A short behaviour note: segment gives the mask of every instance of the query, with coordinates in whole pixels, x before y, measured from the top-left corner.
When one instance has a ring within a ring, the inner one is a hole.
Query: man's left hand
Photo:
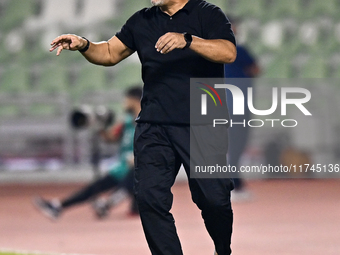
[[[186,42],[184,36],[184,34],[178,33],[170,32],[168,33],[167,33],[161,37],[160,37],[155,46],[158,52],[163,53],[161,54],[166,54],[174,50],[175,49],[182,49],[186,46]]]

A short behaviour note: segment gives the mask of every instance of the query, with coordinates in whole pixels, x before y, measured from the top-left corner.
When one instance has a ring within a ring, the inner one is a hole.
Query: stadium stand
[[[114,34],[130,15],[140,8],[149,5],[149,0],[138,1],[126,0],[103,0],[99,6],[94,0],[79,1],[75,0],[67,0],[64,4],[60,1],[18,0],[2,0],[0,16],[0,43],[1,51],[0,55],[1,63],[6,62],[6,66],[16,59],[7,60],[13,56],[7,44],[10,40],[8,38],[13,31],[18,31],[26,44],[21,56],[17,52],[21,59],[28,57],[27,62],[31,65],[45,65],[45,61],[50,61],[52,55],[46,54],[46,42],[55,34],[62,31],[71,31],[88,35],[95,34],[101,39],[105,39]],[[338,49],[340,44],[336,37],[340,15],[335,11],[339,9],[339,3],[335,0],[318,1],[314,0],[287,0],[283,1],[265,0],[217,0],[210,1],[223,7],[227,14],[242,17],[243,34],[239,40],[251,45],[255,54],[265,58],[268,53],[281,54],[283,46],[288,49],[294,47],[297,53],[305,44],[310,45],[316,42],[318,47],[321,40],[327,43],[327,48],[334,52]],[[82,60],[80,54],[67,54],[70,56],[61,56],[77,66]],[[77,22],[78,29],[73,28],[75,19]],[[99,87],[106,87],[106,84],[98,84]],[[93,23],[91,28],[86,27],[89,23]],[[27,56],[28,50],[34,53]],[[119,78],[119,71],[115,72]],[[127,69],[122,67],[122,72]],[[137,76],[139,72],[132,74]],[[0,64],[2,68],[5,64]],[[104,82],[105,78],[100,80]]]
[[[297,17],[299,13],[299,0],[293,0],[277,1],[273,0],[269,2],[269,7],[271,10],[268,14],[268,18],[277,19],[284,19],[293,17]]]
[[[105,91],[106,83],[107,83],[106,78],[105,68],[89,65],[91,64],[85,63],[78,73],[78,76],[72,90],[72,95],[74,100],[76,100],[77,96],[81,96],[81,94],[90,94],[91,92],[104,91]]]
[[[266,9],[265,0],[255,0],[257,1],[251,0],[228,0],[227,3],[228,13],[241,17],[254,18],[259,18],[264,16],[265,14]]]
[[[264,71],[264,75],[268,78],[285,78],[291,76],[292,69],[291,66],[290,62],[290,58],[283,53],[283,54],[275,56],[268,64],[266,69]]]
[[[37,2],[36,0],[27,0],[23,1],[19,0],[12,0],[8,1],[2,1],[1,6],[2,9],[0,19],[0,27],[2,32],[7,32],[11,30],[16,27],[20,26],[25,20],[35,14],[36,9],[35,9]]]
[[[65,96],[58,95],[50,96],[42,96],[41,93],[27,93],[14,96],[10,96],[4,93],[0,93],[0,106],[1,112],[5,109],[12,112],[2,114],[0,124],[0,136],[1,142],[0,151],[2,156],[6,155],[11,157],[18,156],[14,153],[8,153],[14,151],[17,143],[21,143],[21,151],[32,156],[32,153],[36,148],[28,146],[29,141],[36,141],[61,139],[62,143],[62,149],[59,156],[66,162],[70,163],[73,157],[72,136],[67,120],[68,112],[70,108],[69,101]],[[33,155],[37,157],[42,155]],[[21,154],[20,156],[27,156]]]
[[[302,14],[305,13],[305,18],[310,19],[312,19],[318,16],[323,16],[335,18],[340,15],[339,14],[339,1],[335,0],[325,0],[321,1],[313,0],[305,0],[301,2],[304,4],[304,12],[301,12]]]
[[[26,26],[29,30],[40,29],[48,29],[52,26],[61,25],[66,25],[71,26],[75,23],[77,19],[76,10],[77,7],[76,0],[61,0],[57,1],[49,0],[44,0],[40,2],[36,1],[35,2],[39,7],[40,11],[39,11],[38,15],[31,15],[29,19],[25,20],[26,22]]]
[[[128,62],[121,66],[117,66],[116,74],[115,77],[110,85],[111,86],[118,88],[123,89],[132,84],[142,84],[141,75],[141,65],[137,62],[129,61],[125,61]]]
[[[69,86],[67,68],[65,65],[56,65],[50,64],[45,66],[40,70],[39,78],[35,84],[34,85],[34,89],[35,91],[39,91],[49,95],[52,94],[66,94],[68,90],[68,84]]]
[[[21,94],[29,91],[29,71],[25,66],[18,63],[18,64],[10,66],[11,67],[6,68],[1,78],[1,88],[0,88],[2,93],[7,93],[11,95]]]
[[[117,15],[117,5],[116,7],[117,1],[107,0],[101,0],[99,5],[97,0],[84,0],[82,4],[83,5],[83,9],[79,16],[80,16],[78,23],[85,25],[93,24],[93,22],[99,23],[111,18]]]

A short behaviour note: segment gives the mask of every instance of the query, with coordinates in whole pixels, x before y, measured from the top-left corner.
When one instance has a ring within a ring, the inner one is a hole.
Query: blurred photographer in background
[[[56,199],[48,200],[38,197],[34,199],[34,204],[38,210],[51,219],[57,219],[61,214],[65,210],[76,205],[86,202],[90,202],[94,200],[93,207],[97,216],[101,218],[107,215],[110,209],[126,198],[131,196],[132,202],[130,212],[131,215],[138,215],[138,210],[133,196],[134,168],[133,142],[135,127],[135,120],[140,111],[140,102],[142,95],[142,88],[137,86],[130,88],[126,91],[123,105],[125,113],[124,121],[109,128],[101,132],[101,138],[107,142],[119,143],[118,160],[111,166],[106,175],[98,179],[84,187],[80,190],[63,199]],[[98,195],[113,189],[113,193],[107,198],[95,199]]]

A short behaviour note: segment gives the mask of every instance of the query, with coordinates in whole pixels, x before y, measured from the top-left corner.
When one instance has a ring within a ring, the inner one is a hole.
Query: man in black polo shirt
[[[144,83],[143,97],[141,102],[142,110],[137,120],[138,124],[135,135],[135,190],[144,232],[153,255],[181,255],[182,251],[172,215],[170,211],[173,199],[171,189],[181,164],[183,164],[189,177],[190,170],[190,78],[205,77],[223,77],[224,71],[223,64],[234,62],[236,55],[235,39],[228,20],[219,8],[202,0],[152,0],[153,7],[144,9],[134,14],[116,35],[106,42],[94,43],[75,35],[63,35],[56,38],[52,43],[51,51],[57,49],[57,56],[64,49],[80,51],[89,62],[100,65],[113,66],[129,56],[136,51],[142,64],[142,76]],[[220,255],[231,254],[230,245],[233,218],[230,200],[230,192],[233,187],[231,179],[200,179],[188,178],[193,200],[202,211],[202,215],[207,229],[214,242],[216,251]]]

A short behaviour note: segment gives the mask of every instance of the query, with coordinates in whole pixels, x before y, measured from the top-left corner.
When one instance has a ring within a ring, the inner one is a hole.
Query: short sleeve
[[[229,41],[236,45],[236,42],[234,34],[231,28],[231,24],[228,19],[227,17],[219,7],[213,6],[214,7],[209,7],[210,11],[207,13],[207,19],[204,25],[205,33],[207,36],[206,40],[207,39],[224,39]]]
[[[132,17],[131,16],[123,26],[120,31],[116,33],[116,37],[124,44],[129,48],[134,51],[137,51],[134,36],[134,29],[135,25],[134,25],[138,18],[138,13],[135,13]]]

